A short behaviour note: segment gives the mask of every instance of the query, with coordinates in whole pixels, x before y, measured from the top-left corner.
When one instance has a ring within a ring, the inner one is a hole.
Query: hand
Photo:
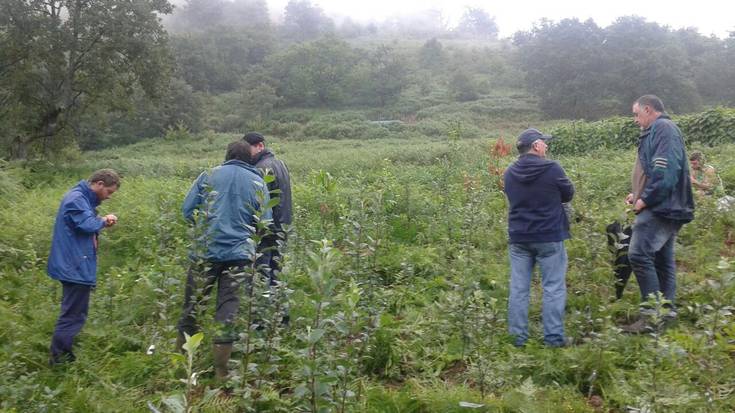
[[[109,214],[103,217],[105,221],[105,227],[109,227],[113,226],[117,223],[118,219],[114,214]]]
[[[633,204],[633,193],[629,193],[626,197],[625,199],[625,203],[631,205]]]
[[[645,203],[642,199],[638,199],[635,203],[634,208],[635,213],[637,214],[641,212],[642,210],[646,208],[646,204]]]

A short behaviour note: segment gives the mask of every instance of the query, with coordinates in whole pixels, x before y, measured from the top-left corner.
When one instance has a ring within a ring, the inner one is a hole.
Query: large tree
[[[270,22],[267,4],[264,0],[186,0],[186,2],[177,7],[173,14],[165,20],[167,27],[174,32],[188,32],[207,31],[221,27],[225,27],[229,30],[249,29],[251,32],[257,30],[269,30]]]
[[[339,105],[345,102],[348,80],[357,60],[354,50],[345,42],[335,37],[328,36],[316,41],[296,44],[279,54],[271,57],[269,66],[277,85],[278,95],[284,97],[285,103],[293,105],[318,106],[322,107]]]
[[[592,118],[629,113],[632,101],[641,95],[653,93],[661,97],[672,110],[679,113],[697,109],[700,104],[700,98],[694,82],[695,77],[690,57],[684,44],[671,30],[639,17],[621,17],[608,27],[601,29],[591,20],[582,23],[576,19],[566,19],[556,23],[545,21],[529,32],[516,34],[514,39],[522,69],[526,72],[526,78],[529,89],[539,96],[542,110],[549,115],[557,117]]]
[[[687,51],[687,45],[668,28],[636,16],[628,16],[619,18],[605,29],[607,43],[604,52],[612,64],[609,68],[612,74],[609,90],[614,90],[619,102],[618,112],[629,114],[633,100],[644,94],[655,94],[662,98],[668,109],[675,113],[694,111],[700,107],[701,99],[695,84],[695,76],[690,55],[694,50]]]
[[[359,65],[352,71],[353,91],[353,103],[365,105],[375,105],[383,107],[396,100],[407,83],[408,68],[406,59],[392,47],[384,45],[379,45],[373,50],[356,50],[357,54],[363,56]]]
[[[486,39],[497,39],[499,30],[494,17],[492,17],[484,10],[480,8],[467,7],[456,29],[457,32],[464,35]]]
[[[320,7],[312,4],[310,0],[290,0],[286,7],[284,15],[283,32],[286,37],[291,40],[302,41],[306,41],[313,40],[321,36],[334,32],[334,23],[323,11]]]
[[[215,26],[212,30],[173,35],[170,43],[180,74],[195,90],[215,93],[230,92],[238,89],[242,77],[249,71],[262,63],[274,47],[274,41],[269,28],[255,29],[244,27],[238,29]]]
[[[68,0],[64,1],[42,0],[3,0],[0,4],[0,96],[3,101],[0,123],[0,135],[12,158],[27,158],[34,148],[46,152],[65,144],[74,137],[73,128],[81,115],[90,108],[115,107],[131,98],[138,86],[148,95],[153,96],[166,88],[170,65],[170,59],[167,50],[167,36],[161,25],[159,15],[171,12],[173,6],[166,0]]]
[[[603,52],[605,41],[603,30],[591,20],[582,22],[577,19],[564,19],[557,23],[546,20],[542,21],[529,32],[517,33],[513,39],[518,48],[518,57],[521,67],[526,73],[527,86],[540,98],[541,109],[550,116],[557,117],[584,118],[595,118],[610,112],[606,87],[609,74],[609,65]]]

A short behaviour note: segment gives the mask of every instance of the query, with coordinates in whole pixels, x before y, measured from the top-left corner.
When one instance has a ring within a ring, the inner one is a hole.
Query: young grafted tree
[[[47,155],[51,152],[73,142],[75,122],[83,112],[92,107],[113,109],[128,101],[137,87],[141,88],[151,97],[166,87],[171,65],[167,49],[167,36],[158,16],[172,12],[173,6],[166,0],[70,0],[64,1],[42,0],[3,0],[0,4],[0,123],[0,141],[10,158],[25,159],[37,152]]]

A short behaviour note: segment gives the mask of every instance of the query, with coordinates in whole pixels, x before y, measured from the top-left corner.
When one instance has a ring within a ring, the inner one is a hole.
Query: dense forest
[[[4,0],[0,3],[0,144],[3,158],[28,158],[125,144],[169,133],[236,132],[253,129],[296,138],[375,138],[385,133],[369,121],[398,120],[416,126],[411,133],[434,136],[440,122],[458,121],[478,135],[483,128],[482,117],[540,117],[547,119],[595,119],[628,113],[631,100],[644,93],[657,92],[675,114],[735,103],[735,90],[723,86],[735,84],[735,33],[724,39],[703,36],[694,28],[676,30],[637,16],[622,16],[607,27],[575,19],[529,22],[529,29],[501,39],[491,10],[467,8],[459,23],[450,28],[438,11],[417,12],[414,17],[362,24],[346,17],[336,22],[308,0],[291,0],[284,10],[282,21],[273,22],[265,0],[188,0],[175,6],[165,0],[140,1],[60,1]]]

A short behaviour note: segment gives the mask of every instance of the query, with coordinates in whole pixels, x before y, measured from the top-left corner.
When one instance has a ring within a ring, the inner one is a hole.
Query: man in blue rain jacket
[[[60,315],[57,321],[51,342],[49,363],[53,365],[76,360],[72,348],[74,339],[81,330],[87,318],[91,290],[96,285],[97,249],[97,235],[103,228],[115,225],[118,218],[114,215],[98,216],[96,210],[100,203],[110,197],[120,187],[120,177],[115,171],[108,169],[95,171],[88,180],[82,180],[63,197],[56,216],[51,247],[46,271],[50,277],[61,282],[63,291]]]
[[[203,230],[195,241],[195,247],[191,257],[193,261],[188,274],[182,315],[178,324],[179,336],[177,342],[177,349],[181,348],[185,340],[184,333],[192,335],[198,331],[197,308],[217,283],[217,292],[215,321],[219,324],[220,333],[214,340],[214,364],[217,378],[224,379],[227,375],[227,365],[236,336],[233,326],[239,307],[239,291],[244,279],[245,268],[249,266],[255,256],[255,243],[251,240],[256,226],[256,214],[260,211],[260,220],[271,220],[268,190],[261,176],[250,163],[250,146],[246,141],[238,140],[228,145],[225,161],[222,165],[200,175],[190,189],[183,203],[182,211],[186,220],[201,226]]]

